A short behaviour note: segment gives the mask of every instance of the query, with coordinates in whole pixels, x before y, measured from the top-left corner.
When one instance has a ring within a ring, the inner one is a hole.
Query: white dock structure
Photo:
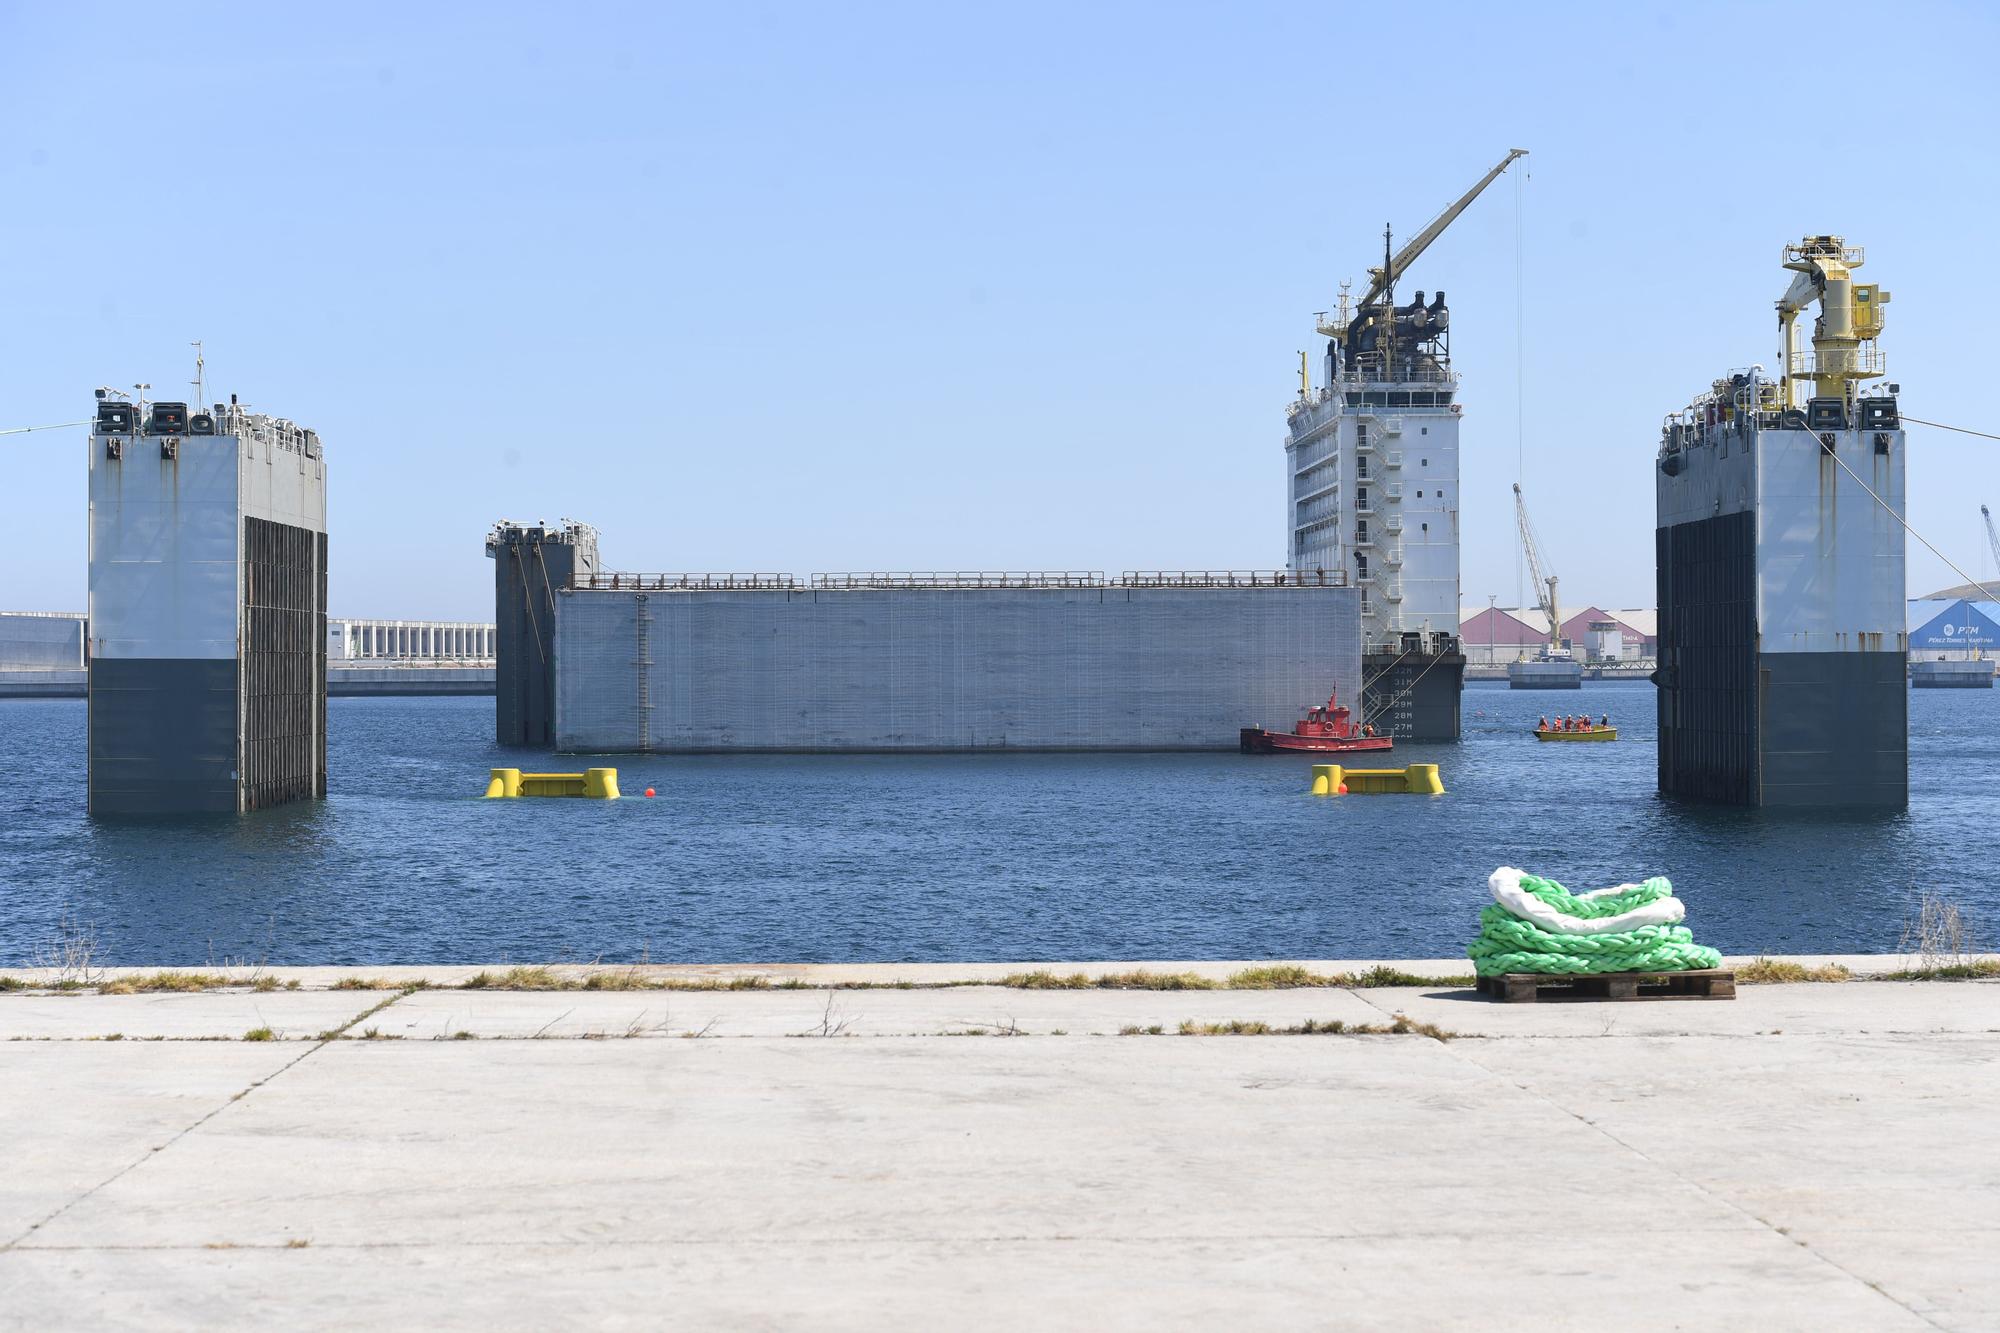
[[[369,619],[331,619],[328,625],[328,657],[333,662],[426,662],[492,665],[495,655],[495,627],[492,623]]]
[[[492,694],[494,685],[495,627],[492,623],[330,617],[327,632],[327,691],[330,696]],[[79,612],[0,612],[0,698],[83,698],[86,692],[86,616]]]

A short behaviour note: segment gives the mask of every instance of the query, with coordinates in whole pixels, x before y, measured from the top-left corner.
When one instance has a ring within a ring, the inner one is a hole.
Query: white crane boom
[[[1990,549],[1995,560],[1996,570],[2000,570],[2000,534],[1996,534],[1995,526],[1987,506],[1981,505],[1981,512]]]
[[[1386,267],[1370,267],[1371,285],[1360,304],[1364,308],[1377,302],[1423,252],[1483,191],[1519,157],[1527,155],[1528,150],[1515,148],[1470,189],[1435,218],[1387,262]]]
[[[1557,593],[1558,577],[1545,573],[1541,555],[1526,508],[1521,486],[1515,482],[1513,489],[1516,503],[1518,527],[1523,550],[1531,572],[1539,605],[1549,622],[1549,652],[1553,656],[1561,651],[1561,620]]]

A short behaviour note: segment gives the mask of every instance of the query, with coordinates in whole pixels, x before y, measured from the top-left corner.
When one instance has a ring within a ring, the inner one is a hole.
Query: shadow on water
[[[1582,889],[1665,873],[1688,902],[1697,937],[1728,952],[1892,950],[1915,890],[1936,887],[1989,924],[2000,890],[1966,849],[1985,847],[2000,749],[1987,692],[1925,692],[1911,700],[1912,802],[1907,813],[1764,812],[1663,801],[1655,792],[1651,687],[1619,682],[1554,697],[1473,684],[1461,744],[1399,747],[1392,763],[1439,762],[1449,794],[1441,798],[1309,796],[1309,758],[1236,755],[614,756],[625,801],[480,800],[489,767],[541,765],[492,741],[490,700],[341,699],[330,704],[330,800],[204,820],[95,820],[83,815],[82,703],[0,704],[0,773],[48,778],[0,783],[0,962],[21,962],[69,916],[95,925],[103,961],[164,964],[261,957],[275,963],[615,960],[685,961],[1454,957],[1472,934],[1491,868],[1514,863]],[[1621,726],[1619,743],[1590,746],[1539,745],[1529,733],[1539,714],[1588,710]]]

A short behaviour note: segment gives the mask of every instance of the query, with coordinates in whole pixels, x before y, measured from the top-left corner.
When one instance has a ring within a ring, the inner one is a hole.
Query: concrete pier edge
[[[67,980],[94,986],[165,971],[223,977],[233,984],[252,985],[265,979],[309,991],[362,980],[386,988],[417,985],[461,986],[483,973],[494,978],[514,968],[545,968],[565,981],[584,981],[594,974],[620,974],[651,985],[721,985],[758,979],[772,985],[847,987],[942,987],[998,984],[1008,977],[1041,972],[1067,977],[1080,974],[1092,980],[1136,972],[1165,976],[1191,975],[1224,987],[1237,974],[1250,969],[1297,967],[1324,978],[1358,978],[1378,969],[1389,969],[1431,982],[1472,976],[1470,960],[1462,957],[1413,959],[1327,959],[1019,961],[919,963],[682,963],[541,961],[530,959],[480,963],[272,966],[234,960],[226,963],[187,962],[91,967],[86,974],[35,967],[0,968],[0,977],[37,987]],[[1855,980],[1917,970],[1924,960],[1910,954],[1770,954],[1725,956],[1722,967],[1739,970],[1756,961],[1795,963],[1807,969],[1845,967]]]

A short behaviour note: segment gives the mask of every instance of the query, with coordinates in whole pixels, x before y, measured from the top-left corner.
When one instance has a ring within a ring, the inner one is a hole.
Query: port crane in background
[[[1982,505],[1981,510],[1987,541],[1995,562],[1996,573],[2000,573],[2000,534],[1996,534],[1995,526],[1987,506]]]
[[[1385,303],[1392,307],[1396,281],[1471,203],[1518,158],[1527,155],[1529,150],[1514,148],[1466,192],[1439,214],[1399,251],[1392,255],[1388,253],[1389,233],[1385,227],[1385,261],[1381,267],[1369,267],[1370,285],[1358,306],[1351,306],[1347,293],[1342,292],[1339,312],[1331,323],[1323,320],[1316,327],[1320,334],[1338,341],[1349,351],[1350,331]]]
[[[1516,482],[1513,487],[1521,545],[1529,566],[1539,605],[1549,622],[1549,642],[1542,652],[1543,660],[1569,660],[1571,654],[1562,647],[1557,575],[1546,573],[1536,536],[1526,508],[1521,485]]]

